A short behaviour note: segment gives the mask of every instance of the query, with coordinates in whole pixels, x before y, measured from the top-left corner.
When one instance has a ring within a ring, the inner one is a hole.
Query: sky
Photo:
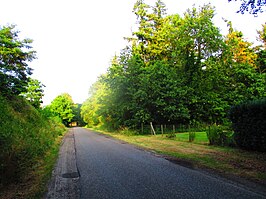
[[[32,77],[39,80],[46,86],[44,89],[44,105],[48,105],[57,96],[63,93],[68,93],[72,96],[74,103],[83,103],[89,96],[89,88],[97,79],[97,77],[106,72],[114,55],[118,53],[128,44],[123,38],[131,35],[132,30],[136,22],[136,18],[132,12],[133,6],[137,0],[46,0],[0,0],[0,26],[11,24],[17,25],[15,29],[20,30],[19,39],[29,38],[34,40],[32,45],[33,49],[37,51],[37,59],[29,63],[29,66],[34,69]],[[220,28],[222,33],[226,34],[228,29],[222,19],[225,18],[232,21],[233,27],[243,32],[244,38],[251,42],[256,42],[256,30],[260,30],[262,26],[266,21],[266,11],[257,17],[247,14],[243,15],[235,13],[239,7],[240,1],[228,3],[228,0],[212,0],[211,4],[216,7],[216,14],[214,20],[215,25]],[[168,14],[178,14],[182,15],[186,10],[194,5],[199,6],[210,2],[210,0],[162,0],[166,5]],[[146,0],[145,2],[150,5],[154,4],[156,0]]]

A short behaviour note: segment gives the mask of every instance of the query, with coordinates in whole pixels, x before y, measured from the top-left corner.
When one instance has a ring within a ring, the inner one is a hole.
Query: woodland
[[[230,125],[229,111],[232,107],[248,101],[263,99],[266,95],[265,86],[266,76],[266,24],[262,24],[261,28],[258,32],[258,39],[261,43],[257,46],[246,40],[242,32],[235,30],[233,25],[230,21],[224,20],[228,28],[227,35],[222,35],[220,30],[213,22],[215,10],[210,4],[188,9],[182,16],[177,14],[167,15],[166,6],[161,0],[156,1],[155,5],[149,5],[139,0],[135,4],[133,11],[137,19],[137,27],[130,37],[125,37],[128,43],[119,55],[115,55],[107,72],[99,77],[90,90],[90,96],[83,104],[81,108],[81,115],[88,126],[102,126],[114,130],[126,128],[140,130],[143,124],[173,124],[189,126],[195,126]]]

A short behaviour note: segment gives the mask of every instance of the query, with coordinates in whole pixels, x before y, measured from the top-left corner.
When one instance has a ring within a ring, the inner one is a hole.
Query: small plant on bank
[[[167,133],[166,138],[167,138],[171,139],[176,138],[176,134],[172,132],[168,134]]]
[[[195,132],[189,132],[189,142],[193,142],[195,140],[196,134]]]
[[[129,127],[121,127],[119,131],[120,133],[125,135],[130,136],[139,135],[139,133],[138,132],[128,128]]]

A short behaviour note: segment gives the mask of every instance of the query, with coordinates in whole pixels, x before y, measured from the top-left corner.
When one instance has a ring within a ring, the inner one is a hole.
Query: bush
[[[224,126],[210,126],[207,132],[207,135],[209,142],[210,145],[225,146],[232,146],[234,142],[233,140],[232,133],[228,127]]]
[[[129,136],[139,135],[139,132],[134,130],[132,130],[126,127],[120,127],[120,129],[118,131],[119,133]]]
[[[189,142],[193,142],[194,141],[196,136],[195,132],[189,132]]]
[[[232,107],[229,114],[231,120],[233,124],[233,129],[235,133],[234,139],[239,147],[247,150],[266,151],[266,98],[259,100],[251,101]]]

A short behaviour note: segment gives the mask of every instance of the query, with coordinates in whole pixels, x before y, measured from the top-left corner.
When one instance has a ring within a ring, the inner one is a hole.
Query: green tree
[[[69,122],[71,122],[74,116],[74,110],[73,112],[74,104],[74,103],[71,96],[69,94],[65,93],[63,93],[55,98],[51,103],[49,107],[50,110],[56,115],[60,117],[62,121],[65,126],[68,126]]]
[[[139,54],[144,61],[148,63],[149,62],[161,58],[163,59],[162,55],[163,55],[166,49],[165,42],[164,41],[165,39],[161,33],[164,22],[164,16],[166,15],[166,11],[165,4],[161,0],[157,0],[154,7],[145,4],[143,0],[139,0],[135,3],[133,11],[137,18],[138,30],[132,33],[133,38],[128,39],[133,41],[132,49],[134,54]]]
[[[262,25],[262,30],[258,30],[257,32],[259,36],[258,35],[258,40],[262,42],[264,44],[264,48],[266,48],[266,23]]]
[[[74,115],[73,119],[72,120],[73,122],[77,122],[77,125],[80,126],[85,126],[86,124],[83,120],[81,114],[81,108],[82,104],[75,104],[73,111]]]
[[[266,71],[266,23],[262,25],[262,29],[258,31],[257,30],[258,36],[258,41],[262,42],[263,44],[263,45],[258,47],[257,57],[258,55],[257,63],[258,69],[260,73],[265,73]]]
[[[106,102],[107,101],[102,99],[107,95],[108,91],[104,82],[104,76],[103,76],[97,80],[91,87],[89,93],[90,97],[82,104],[81,109],[81,115],[82,119],[86,122],[88,126],[92,126],[103,125],[105,121],[108,117],[108,111],[106,105],[105,107]],[[105,120],[102,120],[104,116]],[[98,112],[101,111],[101,113]]]
[[[7,96],[17,95],[25,91],[29,80],[29,77],[32,73],[32,69],[28,66],[28,62],[29,62],[36,58],[36,52],[31,50],[32,47],[30,45],[33,40],[29,39],[20,40],[18,36],[18,31],[15,31],[15,26],[10,26],[6,27],[0,27],[0,91],[2,95]]]
[[[44,92],[43,88],[44,86],[41,82],[36,79],[33,79],[31,77],[28,83],[28,87],[27,85],[26,90],[27,88],[26,92],[22,92],[21,95],[24,97],[29,101],[31,105],[38,109],[40,109],[41,105],[43,101],[42,102],[42,98],[44,95],[43,91]]]

